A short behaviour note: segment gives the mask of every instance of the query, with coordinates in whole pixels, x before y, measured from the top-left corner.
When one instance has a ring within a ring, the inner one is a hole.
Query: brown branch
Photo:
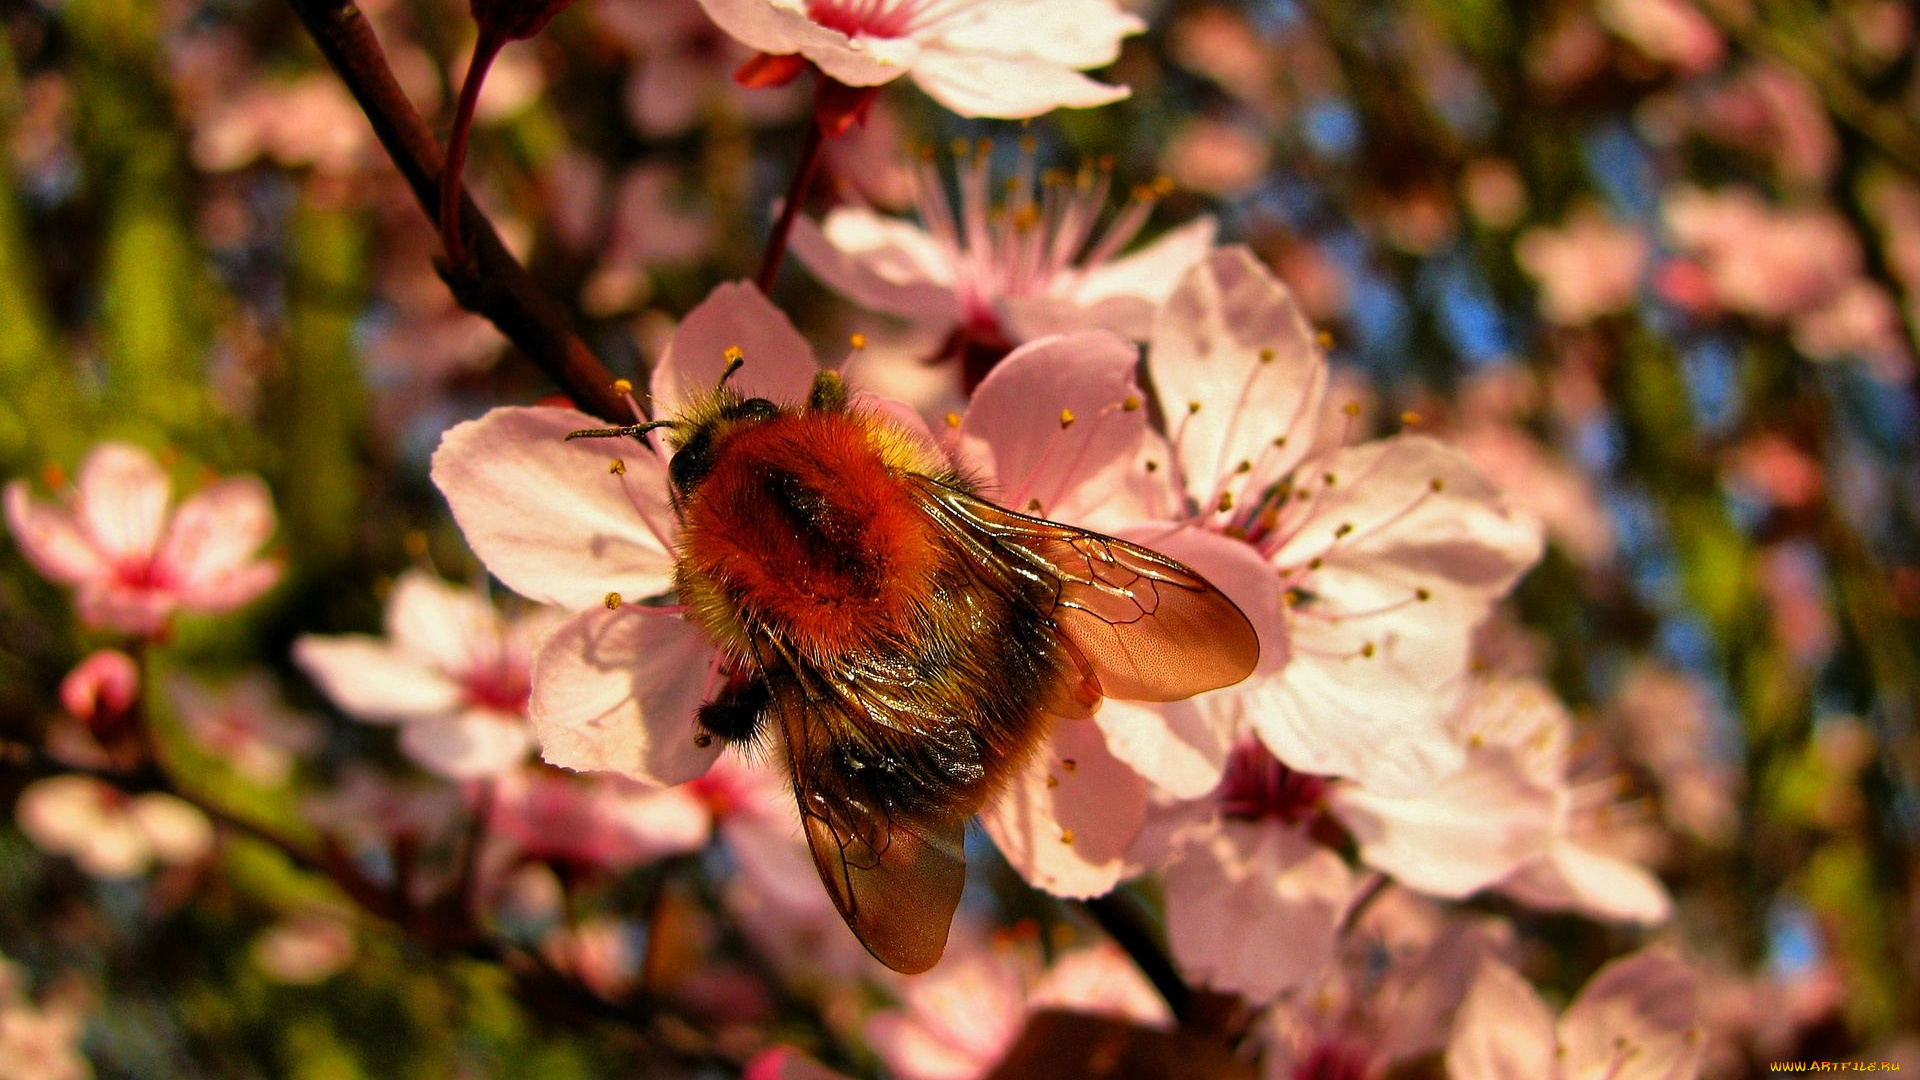
[[[524,266],[507,250],[489,219],[464,193],[461,201],[462,235],[471,241],[471,261],[466,265],[442,264],[442,274],[460,305],[488,319],[583,410],[615,424],[634,420],[624,398],[612,389],[613,377],[574,330],[564,309],[545,293]],[[352,0],[287,0],[318,47],[365,112],[379,141],[409,184],[424,214],[437,224],[443,156],[438,140],[399,87],[371,25]]]

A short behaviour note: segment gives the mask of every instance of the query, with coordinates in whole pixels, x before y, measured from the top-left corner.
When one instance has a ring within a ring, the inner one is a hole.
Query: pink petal
[[[1360,845],[1360,859],[1406,886],[1440,897],[1462,898],[1505,877],[1547,851],[1556,803],[1554,790],[1535,784],[1519,765],[1513,752],[1503,747],[1485,747],[1469,754],[1467,767],[1424,794],[1393,799],[1354,785],[1340,785],[1330,794],[1332,808]]]
[[[828,1068],[790,1048],[777,1047],[761,1052],[747,1063],[741,1075],[741,1080],[849,1080],[846,1076]]]
[[[1314,429],[1327,387],[1328,369],[1312,329],[1293,294],[1247,248],[1234,246],[1217,251],[1186,274],[1155,320],[1147,369],[1169,419],[1188,491],[1204,509],[1218,505],[1224,493],[1240,506],[1289,472],[1313,446]]]
[[[1150,1026],[1165,1027],[1172,1025],[1171,1009],[1129,956],[1110,941],[1075,950],[1062,955],[1049,969],[1028,997],[1028,1008],[1065,1008],[1080,1012],[1110,1016]]]
[[[1460,1009],[1445,1059],[1450,1080],[1539,1080],[1567,1075],[1557,1068],[1554,1019],[1531,986],[1516,972],[1498,960],[1486,959]]]
[[[1179,966],[1195,980],[1218,990],[1244,994],[1253,1002],[1264,1003],[1320,972],[1333,959],[1337,924],[1353,890],[1352,876],[1338,855],[1313,843],[1303,831],[1270,823],[1227,822],[1218,833],[1190,849],[1164,871],[1169,942]]]
[[[457,679],[467,676],[480,658],[489,658],[499,647],[502,620],[491,605],[473,589],[451,585],[426,572],[415,569],[401,574],[388,600],[385,618],[387,636],[396,647],[417,657],[444,674]]]
[[[836,208],[818,226],[803,216],[796,221],[790,243],[793,254],[824,284],[861,307],[947,328],[959,322],[962,313],[954,292],[952,259],[927,232],[909,222],[882,216],[862,208]]]
[[[78,522],[69,511],[30,497],[28,483],[17,480],[6,485],[4,493],[6,520],[21,553],[34,568],[49,579],[70,586],[108,578],[113,571],[107,560],[82,531]]]
[[[1111,334],[1097,331],[1043,339],[1015,350],[983,380],[960,427],[957,458],[980,474],[988,498],[1021,512],[1079,524],[1092,520],[1139,520],[1150,512],[1134,483],[1143,450],[1159,438],[1148,429],[1143,395],[1133,378],[1138,353],[1132,345]]]
[[[728,349],[739,348],[746,364],[727,382],[730,388],[744,395],[763,397],[783,406],[804,402],[818,368],[809,345],[793,327],[786,314],[769,302],[754,285],[743,283],[723,283],[689,313],[674,334],[652,374],[651,388],[655,417],[667,419],[693,401],[714,391],[725,368]]]
[[[960,116],[1011,119],[1035,117],[1061,107],[1085,108],[1108,104],[1128,97],[1129,88],[1100,83],[1058,64],[1030,57],[1000,55],[955,49],[931,43],[920,51],[911,71],[914,80],[928,95]]]
[[[90,582],[82,585],[75,595],[75,607],[83,622],[90,627],[106,627],[126,634],[145,636],[159,634],[178,605],[178,598],[171,592],[121,584],[117,580],[109,579],[103,582]]]
[[[1671,899],[1659,879],[1635,862],[1589,849],[1563,838],[1541,859],[1522,868],[1502,884],[1499,889],[1525,905],[1543,910],[1578,911],[1603,920],[1649,924],[1663,923],[1671,914]]]
[[[171,488],[168,476],[146,451],[126,444],[106,443],[93,450],[82,464],[76,482],[75,512],[80,526],[94,545],[104,554],[116,560],[143,560],[153,555],[165,527]]]
[[[458,706],[464,694],[458,685],[414,655],[398,649],[381,639],[363,635],[323,636],[308,635],[295,642],[293,658],[323,692],[343,711],[368,722],[389,722],[448,713]]]
[[[256,551],[271,537],[277,523],[270,492],[258,478],[245,476],[219,481],[190,496],[177,508],[155,561],[162,574],[185,591],[223,584],[247,567]]]
[[[629,439],[565,439],[568,432],[606,425],[572,409],[502,407],[448,431],[433,458],[432,478],[446,497],[470,545],[492,573],[523,596],[575,610],[600,606],[609,592],[633,599],[662,595],[672,589],[671,520],[664,463],[647,448]],[[614,461],[623,463],[624,472],[612,472]]]
[[[530,711],[544,760],[567,769],[612,771],[652,785],[669,786],[704,774],[725,746],[718,738],[705,747],[696,744],[695,710],[706,698],[714,679],[715,653],[699,627],[684,618],[627,606],[613,612],[600,607],[575,617],[554,633],[535,655]]]
[[[427,771],[451,780],[462,781],[501,775],[521,765],[533,743],[531,727],[523,717],[482,709],[469,709],[455,715],[422,718],[405,723],[400,734],[400,746],[407,756]]]
[[[1559,1023],[1559,1037],[1564,1050],[1563,1074],[1570,1077],[1605,1076],[1612,1080],[1681,1080],[1697,1076],[1706,1043],[1698,1028],[1701,1018],[1699,976],[1667,950],[1649,949],[1607,964],[1584,987]]]
[[[1107,699],[1094,717],[1112,754],[1144,778],[1178,798],[1196,798],[1212,790],[1219,783],[1231,743],[1230,727],[1214,712],[1202,711],[1193,700],[1156,705]]]
[[[981,821],[1010,864],[1033,886],[1058,896],[1074,898],[1100,895],[1112,889],[1126,871],[1125,852],[1146,818],[1147,782],[1110,753],[1097,726],[1082,720],[1057,720],[1049,743],[1007,791],[982,810]]]
[[[1219,224],[1212,216],[1203,216],[1172,229],[1126,255],[1089,267],[1071,292],[1074,299],[1092,305],[1111,298],[1130,297],[1148,301],[1155,309],[1169,299],[1188,273],[1212,252]],[[1152,331],[1150,309],[1148,321],[1125,329],[1107,327],[1133,340],[1146,341]]]
[[[211,578],[189,583],[179,588],[175,595],[180,606],[185,609],[212,614],[232,611],[249,603],[273,587],[280,579],[284,567],[278,560],[260,560],[249,562]]]
[[[728,34],[754,50],[780,55],[790,54],[797,51],[800,38],[805,31],[802,24],[812,22],[798,9],[762,0],[699,0],[701,7],[712,21]]]

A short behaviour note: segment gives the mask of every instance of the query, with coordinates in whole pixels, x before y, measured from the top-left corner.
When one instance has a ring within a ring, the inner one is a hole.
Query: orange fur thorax
[[[717,638],[742,646],[755,631],[784,641],[808,657],[825,660],[907,637],[932,594],[943,554],[937,534],[889,459],[899,457],[886,421],[857,412],[793,412],[731,432],[716,449],[714,466],[682,509],[684,529],[679,559],[680,588]]]

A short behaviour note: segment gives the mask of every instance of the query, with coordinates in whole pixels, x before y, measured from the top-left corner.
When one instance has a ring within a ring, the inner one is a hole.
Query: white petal
[[[15,481],[6,485],[4,494],[6,521],[21,554],[42,574],[57,583],[75,585],[108,577],[114,572],[105,558],[84,533],[71,513],[64,509],[31,497],[26,481]]]
[[[125,559],[141,559],[154,553],[164,529],[170,497],[170,479],[145,450],[124,444],[106,443],[93,450],[81,466],[76,482],[75,512],[82,529],[104,554]]]
[[[533,743],[532,731],[526,718],[482,709],[469,709],[455,715],[418,719],[403,725],[399,743],[408,757],[428,771],[448,779],[461,781],[501,775],[521,765]]]
[[[129,806],[128,813],[146,835],[154,855],[163,862],[178,865],[192,862],[204,856],[212,847],[214,836],[212,825],[200,810],[175,797],[156,792],[136,797]]]
[[[957,457],[981,476],[987,497],[1017,511],[1079,524],[1141,519],[1149,513],[1134,485],[1143,449],[1158,439],[1147,426],[1142,394],[1133,377],[1138,351],[1124,339],[1099,331],[1044,339],[1016,349],[981,382],[959,430]]]
[[[1317,974],[1333,959],[1337,925],[1352,893],[1352,875],[1336,854],[1313,843],[1303,831],[1270,823],[1232,822],[1169,866],[1164,874],[1169,942],[1177,962],[1193,979],[1217,990],[1244,994],[1254,1003],[1264,1003]]]
[[[457,707],[464,696],[461,687],[417,656],[398,649],[381,639],[363,635],[324,636],[308,635],[295,642],[293,658],[323,692],[343,711],[368,722],[396,721],[448,713]]]
[[[544,759],[568,769],[612,771],[649,784],[669,786],[704,774],[724,746],[717,738],[704,748],[696,744],[695,712],[708,693],[716,655],[700,630],[687,619],[628,606],[616,611],[596,609],[575,617],[553,634],[535,655],[529,710]]]
[[[698,0],[708,17],[725,32],[754,50],[777,55],[792,54],[798,50],[799,43],[812,21],[796,5],[773,3],[768,0]]]
[[[565,439],[568,432],[606,425],[573,409],[501,408],[447,431],[433,459],[432,478],[446,497],[468,541],[490,572],[525,597],[575,610],[599,606],[609,592],[633,599],[662,595],[672,588],[671,538],[674,530],[664,463],[645,447],[630,439]],[[616,458],[625,465],[620,475],[610,471]]]
[[[1072,294],[1083,302],[1095,302],[1111,297],[1135,297],[1147,300],[1157,307],[1169,299],[1189,271],[1209,256],[1218,233],[1218,221],[1210,216],[1203,216],[1165,232],[1151,242],[1124,256],[1111,259],[1089,269],[1072,290]],[[1151,332],[1151,326],[1143,326],[1133,336],[1143,341]]]
[[[1119,9],[1112,0],[999,0],[966,8],[962,13],[935,24],[930,35],[951,49],[1031,56],[1065,67],[1081,69],[1105,66],[1119,57],[1121,38],[1144,31],[1145,25],[1138,17]]]
[[[932,98],[961,116],[1015,119],[1034,117],[1060,107],[1093,107],[1124,99],[1130,92],[1127,88],[1100,83],[1063,66],[1031,58],[961,51],[930,44],[922,50],[911,71],[915,82]]]
[[[244,476],[222,480],[188,497],[174,513],[156,562],[182,586],[214,583],[246,566],[275,530],[276,518],[268,488],[256,477]]]
[[[1073,898],[1101,895],[1115,887],[1126,869],[1125,854],[1146,816],[1147,783],[1108,751],[1098,727],[1084,720],[1057,720],[1049,742],[1016,781],[981,813],[982,822],[1007,860],[1033,886],[1054,895]]]
[[[1556,802],[1553,791],[1533,783],[1506,747],[1488,747],[1470,754],[1467,767],[1426,793],[1406,798],[1388,798],[1355,785],[1340,785],[1330,794],[1332,809],[1360,845],[1360,859],[1406,886],[1441,897],[1462,898],[1511,874],[1517,867],[1546,854]]]
[[[1565,1053],[1562,1075],[1567,1080],[1690,1080],[1697,1075],[1706,1044],[1696,1027],[1700,1019],[1699,976],[1666,950],[1650,949],[1606,964],[1583,988],[1560,1022],[1559,1034]]]
[[[953,288],[952,258],[927,232],[910,222],[882,216],[862,208],[836,208],[818,226],[803,216],[796,221],[790,243],[793,255],[830,288],[865,308],[947,328],[960,321],[961,310]]]
[[[818,368],[809,345],[795,330],[785,313],[770,303],[755,286],[747,283],[723,283],[690,312],[675,332],[652,374],[651,388],[656,418],[669,418],[689,401],[712,393],[725,369],[728,349],[740,348],[745,364],[728,382],[728,387],[746,396],[765,397],[782,406],[804,402]]]
[[[385,621],[388,636],[395,646],[416,656],[438,670],[457,678],[471,673],[477,657],[490,656],[498,648],[501,620],[491,605],[473,589],[451,585],[422,570],[410,570],[400,575],[388,600]]]
[[[1535,991],[1519,974],[1497,960],[1486,959],[1458,1015],[1446,1058],[1449,1080],[1550,1080],[1561,1075],[1556,1069],[1554,1019]]]
[[[1247,248],[1237,246],[1219,250],[1187,272],[1156,318],[1148,360],[1148,373],[1168,413],[1188,491],[1204,507],[1212,507],[1228,492],[1240,506],[1292,469],[1310,449],[1328,380],[1327,364],[1295,296]]]

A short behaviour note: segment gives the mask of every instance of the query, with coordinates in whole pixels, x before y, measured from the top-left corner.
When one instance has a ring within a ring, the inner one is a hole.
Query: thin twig
[[[779,215],[770,237],[756,281],[762,293],[770,293],[779,271],[795,220],[819,165],[825,136],[820,122],[817,118],[809,122],[800,157]]]
[[[614,424],[630,419],[621,396],[614,391],[612,375],[573,330],[569,317],[504,245],[490,220],[464,194],[461,200],[462,235],[473,246],[471,265],[445,264],[442,273],[460,305],[488,319],[583,410]],[[410,186],[424,214],[437,225],[442,154],[437,140],[401,89],[363,12],[350,0],[286,0],[367,116],[379,141]]]

